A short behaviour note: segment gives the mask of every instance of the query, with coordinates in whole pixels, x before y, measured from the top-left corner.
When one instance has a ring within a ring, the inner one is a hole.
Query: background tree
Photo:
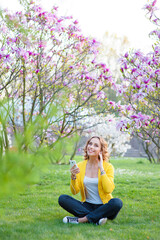
[[[14,135],[14,140],[19,132],[22,138],[21,145],[22,150],[31,150],[31,143],[25,141],[25,135],[28,131],[31,125],[36,125],[32,129],[32,142],[36,142],[36,147],[46,144],[53,148],[59,139],[71,136],[76,130],[76,122],[80,113],[84,107],[91,107],[93,103],[92,100],[96,98],[96,103],[103,105],[101,112],[107,112],[107,98],[104,90],[113,86],[113,80],[109,70],[105,63],[98,63],[96,59],[98,52],[98,42],[94,39],[90,39],[83,36],[78,29],[78,22],[69,17],[64,16],[60,18],[57,14],[57,7],[53,7],[51,12],[44,11],[41,6],[37,5],[34,1],[21,1],[23,10],[13,14],[6,10],[1,12],[0,57],[1,72],[0,85],[0,93],[3,99],[5,99],[5,104],[1,104],[1,111],[6,112],[7,119],[2,127],[5,137],[4,148],[8,149],[9,146],[7,136],[8,131]]]
[[[160,23],[160,19],[155,14],[157,9],[156,4],[156,0],[150,4],[146,4],[145,8],[148,12],[149,18],[157,27],[150,35],[155,38],[155,42],[153,46],[153,51],[147,54],[143,54],[140,50],[134,50],[126,53],[121,59],[121,68],[122,78],[121,77],[122,84],[117,85],[117,90],[121,96],[122,94],[126,104],[125,106],[121,106],[115,105],[127,119],[119,123],[119,129],[124,130],[130,129],[129,130],[132,134],[138,137],[143,140],[143,145],[146,153],[150,162],[160,163],[160,28],[159,30]]]

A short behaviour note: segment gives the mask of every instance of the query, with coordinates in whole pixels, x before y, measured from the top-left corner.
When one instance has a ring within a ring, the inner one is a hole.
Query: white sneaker
[[[103,225],[107,222],[107,218],[101,218],[98,223],[98,225]]]
[[[71,217],[67,216],[63,218],[63,223],[67,223],[78,224],[79,222],[78,221],[78,217]]]

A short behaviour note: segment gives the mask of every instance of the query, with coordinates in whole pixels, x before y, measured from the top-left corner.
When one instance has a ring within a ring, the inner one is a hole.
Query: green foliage
[[[28,184],[34,184],[38,182],[39,180],[40,175],[44,172],[49,163],[47,155],[47,150],[43,151],[42,155],[42,150],[34,154],[29,153],[15,150],[12,147],[12,150],[8,150],[5,154],[4,153],[0,160],[0,181],[1,187],[0,196],[13,194],[12,193],[24,191]]]
[[[0,181],[1,187],[0,196],[6,195],[10,195],[15,192],[19,192],[24,191],[27,186],[34,184],[38,182],[41,175],[45,173],[46,168],[51,165],[51,161],[53,163],[68,162],[69,159],[64,156],[67,154],[71,154],[72,150],[71,146],[73,145],[73,141],[76,141],[77,136],[67,139],[59,139],[59,141],[56,141],[53,149],[51,149],[45,145],[43,145],[34,152],[34,144],[31,148],[32,140],[31,142],[32,134],[31,135],[32,126],[24,136],[18,133],[15,142],[15,146],[7,150],[1,155],[0,162]],[[23,144],[33,150],[33,152],[24,151],[22,148]]]
[[[89,224],[83,224],[75,225],[63,224],[62,219],[69,214],[58,205],[58,197],[62,194],[69,194],[71,195],[69,186],[70,182],[70,178],[69,165],[52,165],[41,179],[39,183],[26,189],[22,194],[13,194],[15,195],[0,200],[0,212],[1,218],[0,222],[1,226],[0,231],[0,239],[7,240],[21,239],[26,240],[41,240],[60,239],[69,240],[90,240],[94,239],[111,240],[118,240],[122,239],[127,240],[142,240],[146,239],[155,240],[159,240],[160,230],[160,224],[159,213],[160,209],[159,202],[160,195],[159,186],[160,166],[151,164],[145,159],[117,158],[119,159],[110,159],[115,168],[115,183],[116,187],[112,196],[121,198],[123,202],[123,208],[115,220],[109,221],[104,226],[97,226]],[[84,158],[79,156],[76,158],[77,162]],[[80,194],[75,198],[80,199]]]
[[[45,143],[45,139],[41,138],[41,143],[39,147],[36,146],[38,140],[34,137],[39,134],[43,137],[43,130],[48,126],[48,122],[45,116],[35,116],[33,120],[28,122],[23,132],[20,127],[15,133],[14,138],[12,132],[10,137],[7,133],[6,129],[10,127],[8,122],[10,109],[12,106],[5,100],[2,101],[0,101],[0,183],[1,187],[0,196],[6,195],[10,195],[15,192],[20,192],[24,191],[27,186],[38,182],[40,177],[45,171],[46,167],[52,163],[58,163],[61,161],[65,154],[71,154],[72,150],[71,147],[78,137],[75,135],[69,138],[59,138],[53,144],[52,148]],[[57,110],[55,106],[50,106],[47,113],[49,118],[51,118],[57,114]],[[9,138],[12,138],[12,146],[9,142]],[[65,159],[62,160],[65,161]]]

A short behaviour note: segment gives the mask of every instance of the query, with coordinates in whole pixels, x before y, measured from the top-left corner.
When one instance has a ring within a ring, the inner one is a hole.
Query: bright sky
[[[148,0],[39,0],[44,7],[48,10],[54,5],[59,6],[59,11],[61,15],[71,15],[79,21],[80,28],[85,35],[90,35],[97,38],[100,41],[106,32],[115,33],[119,36],[127,36],[131,44],[131,46],[137,49],[141,49],[148,52],[151,48],[153,42],[148,36],[149,32],[153,30],[155,27],[145,16],[145,11],[142,9],[145,4],[148,3]],[[7,8],[14,10],[18,10],[19,8],[18,0],[0,0],[0,7]],[[159,4],[160,0],[158,0]]]

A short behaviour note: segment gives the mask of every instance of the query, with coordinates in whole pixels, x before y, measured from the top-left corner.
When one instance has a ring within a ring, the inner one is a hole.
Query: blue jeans
[[[96,223],[102,218],[106,218],[112,220],[115,218],[122,207],[123,205],[122,201],[118,198],[112,198],[108,203],[104,204],[94,204],[87,202],[83,202],[79,201],[68,195],[61,195],[58,200],[60,206],[73,215],[80,218],[86,216],[88,220],[89,223]]]

